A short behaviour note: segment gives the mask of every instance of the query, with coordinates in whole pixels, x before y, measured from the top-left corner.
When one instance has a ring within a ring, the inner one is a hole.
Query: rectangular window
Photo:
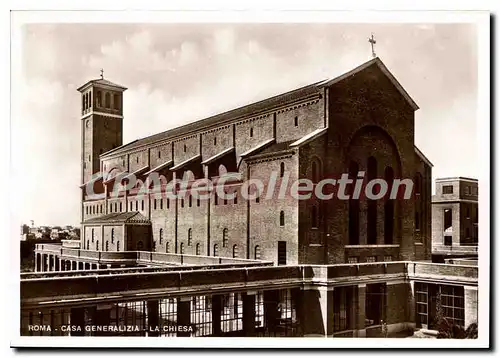
[[[367,256],[366,258],[366,262],[376,262],[376,256]]]
[[[377,283],[375,284],[367,284],[366,287],[365,315],[365,327],[376,325],[380,325],[385,318],[386,300],[386,283]]]
[[[334,332],[344,331],[349,329],[350,314],[349,303],[352,302],[352,298],[351,287],[340,287],[334,289],[334,297],[333,301],[334,307]]]
[[[154,199],[154,203],[153,207],[154,205],[153,209],[156,210],[157,208],[157,199]]]
[[[453,186],[451,185],[446,185],[442,187],[442,190],[443,194],[453,194]]]
[[[452,246],[452,236],[450,235],[445,235],[444,238],[444,245],[447,246]]]
[[[278,265],[286,265],[287,259],[286,242],[284,241],[278,241]]]
[[[384,257],[384,261],[387,262],[393,261],[392,256],[393,255],[385,255]]]
[[[441,298],[441,304],[443,311],[443,316],[447,319],[450,324],[455,324],[459,326],[464,326],[464,290],[463,286],[440,286]]]
[[[415,293],[416,313],[417,317],[416,318],[416,323],[417,327],[422,328],[428,328],[428,284],[424,283],[416,282],[415,285]]]
[[[358,257],[349,257],[348,259],[348,263],[353,264],[359,263],[358,262]]]

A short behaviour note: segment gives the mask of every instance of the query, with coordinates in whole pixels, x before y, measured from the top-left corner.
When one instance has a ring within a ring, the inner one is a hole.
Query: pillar
[[[276,328],[279,319],[278,314],[279,291],[275,290],[264,291],[264,326],[267,332],[271,334],[275,334],[277,330]]]
[[[212,305],[211,309],[212,319],[212,336],[219,337],[221,336],[221,325],[222,303],[222,296],[220,295],[213,295],[212,298]]]
[[[60,260],[56,257],[55,256],[54,261],[55,264],[54,269],[56,271],[60,271]]]
[[[245,337],[251,337],[255,336],[255,314],[256,292],[254,291],[250,291],[242,294],[243,308],[243,331]]]
[[[38,255],[40,254],[36,253],[35,254],[35,263],[34,268],[35,272],[39,272],[39,271],[38,263],[39,265]]]
[[[334,292],[333,287],[318,287],[310,286],[303,289],[301,301],[298,307],[298,314],[300,311],[300,319],[304,336],[333,336],[334,302]]]
[[[147,301],[147,316],[148,324],[147,328],[148,336],[150,336],[154,337],[159,336],[161,328],[160,326],[159,328],[159,301],[157,300],[151,300]]]
[[[474,323],[478,324],[478,286],[464,286],[464,317],[465,319],[464,324],[466,330],[470,324]]]
[[[366,337],[365,321],[366,299],[366,284],[359,284],[357,288],[357,294],[355,297],[355,303],[356,325],[356,337]]]
[[[179,297],[177,303],[177,326],[191,326],[191,297]],[[185,332],[181,328],[177,333],[177,337],[189,337],[191,332]]]
[[[79,330],[75,330],[74,332],[71,332],[71,336],[84,336],[85,330],[84,325],[85,327],[85,308],[81,307],[76,307],[78,308],[71,308],[70,313],[70,322],[71,326],[75,326],[79,327]]]
[[[109,326],[110,324],[111,312],[111,305],[97,305],[94,310],[92,322],[97,326]],[[95,332],[96,337],[97,336],[104,336],[115,335],[115,333],[113,332]]]

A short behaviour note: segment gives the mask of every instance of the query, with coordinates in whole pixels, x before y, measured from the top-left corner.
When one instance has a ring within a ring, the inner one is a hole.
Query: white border
[[[476,340],[389,339],[342,339],[301,338],[295,339],[267,338],[173,338],[169,339],[147,338],[128,338],[42,337],[17,337],[11,340],[11,346],[40,347],[70,347],[74,346],[87,347],[241,347],[254,348],[258,347],[315,348],[380,348],[384,347],[399,348],[431,348],[488,347],[489,343],[489,256],[489,210],[488,201],[490,192],[489,185],[489,71],[489,14],[484,12],[402,12],[398,11],[384,12],[271,11],[227,11],[155,12],[149,11],[131,12],[89,12],[60,11],[56,12],[24,12],[12,14],[12,48],[14,56],[18,56],[19,44],[19,29],[22,24],[36,22],[52,23],[56,22],[89,23],[104,22],[125,23],[146,22],[151,23],[176,22],[291,22],[384,23],[388,22],[407,23],[439,23],[464,22],[477,24],[479,40],[479,131],[481,147],[480,204],[481,215],[479,261],[484,269],[480,269],[479,278],[480,292],[479,319],[480,338]],[[14,275],[10,284],[9,297],[13,301],[2,306],[9,307],[7,322],[12,322],[9,332],[19,332],[19,278],[18,245],[14,244],[13,253],[17,259],[11,260],[10,272]],[[96,8],[106,6],[101,2],[87,1],[85,5],[70,3],[62,5],[68,8]],[[12,240],[17,239],[18,225],[14,223],[11,227]],[[397,8],[401,8],[402,4],[391,2]],[[31,2],[35,7],[42,8],[37,2]],[[128,2],[122,2],[120,6],[127,7]],[[265,4],[271,10],[273,4]],[[460,1],[455,7],[465,3]],[[323,3],[321,8],[327,7]]]

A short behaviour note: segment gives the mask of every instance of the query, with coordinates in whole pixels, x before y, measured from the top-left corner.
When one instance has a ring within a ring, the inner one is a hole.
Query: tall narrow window
[[[195,253],[196,255],[200,255],[201,251],[201,247],[200,243],[197,243],[196,245],[196,249]]]
[[[214,244],[213,249],[213,256],[216,257],[220,254],[219,253],[218,244]]]
[[[250,137],[253,137],[253,127],[251,127],[250,130]]]
[[[170,243],[168,242],[166,242],[166,253],[170,253]]]
[[[141,203],[141,210],[144,211],[144,200],[142,200]]]
[[[112,228],[111,231],[111,242],[113,245],[114,241],[114,228]]]
[[[102,105],[102,95],[101,91],[97,91],[97,95],[96,100],[97,107],[101,107]]]
[[[117,212],[118,207],[116,201],[114,204],[114,212]]]
[[[116,244],[117,250],[118,251],[120,251],[120,241],[117,241],[117,246]]]
[[[188,238],[187,245],[190,246],[192,245],[192,228],[189,228],[188,231]]]
[[[92,106],[92,91],[89,91],[88,96],[89,96],[88,99],[88,108],[91,108]]]
[[[180,246],[180,254],[184,254],[184,243],[181,243]]]
[[[261,256],[261,252],[260,247],[259,245],[256,245],[254,249],[254,259],[259,260],[260,260]]]
[[[163,210],[163,198],[159,199],[160,206],[160,210]]]
[[[185,143],[183,147],[184,151],[185,153],[187,151],[187,147]]]
[[[197,201],[197,205],[199,208],[200,204],[200,199],[198,196]]]
[[[105,251],[109,251],[109,243],[106,239],[105,246]]]
[[[122,202],[119,203],[119,209],[121,213],[122,211]]]
[[[224,228],[223,231],[222,239],[223,247],[227,247],[228,245],[228,229],[226,228]]]
[[[284,211],[280,211],[280,226],[284,226],[285,224],[285,218]]]
[[[238,247],[235,243],[235,245],[233,245],[233,258],[237,258],[239,255]]]
[[[317,159],[313,159],[311,165],[311,175],[313,183],[317,183],[319,181],[320,175],[320,167],[319,162]]]
[[[111,100],[110,93],[106,92],[105,97],[105,107],[107,108],[111,108]]]
[[[138,211],[138,202],[136,199],[135,204],[135,210]]]
[[[153,210],[156,210],[157,208],[157,199],[154,199],[153,204]]]
[[[189,195],[189,200],[188,198],[189,202],[189,207],[192,207],[192,197],[193,196]]]
[[[312,228],[316,228],[318,227],[319,217],[317,208],[314,204],[311,208],[311,226]]]
[[[215,136],[213,140],[214,145],[218,144],[217,143],[217,139]]]
[[[277,264],[280,265],[286,265],[287,259],[286,241],[278,241],[278,260]]]
[[[367,199],[367,224],[366,228],[367,234],[367,244],[372,245],[377,244],[377,200]],[[368,181],[376,179],[377,175],[377,161],[373,156],[369,156],[367,163],[367,179]]]
[[[99,240],[96,240],[96,251],[99,251]]]
[[[297,128],[298,124],[298,116],[295,116],[294,120],[294,124]]]
[[[91,231],[91,240],[93,244],[94,242],[94,228],[92,228]]]
[[[283,177],[285,172],[285,166],[284,162],[281,162],[280,165],[280,177]]]
[[[118,94],[114,94],[113,99],[113,101],[114,109],[118,110],[120,109],[119,96]]]
[[[159,230],[159,244],[162,245],[163,239],[163,230],[161,227]]]
[[[393,184],[394,178],[394,172],[392,167],[386,167],[385,172],[385,179],[388,186],[388,193],[384,205],[384,244],[393,244],[394,228],[394,200],[390,196]]]

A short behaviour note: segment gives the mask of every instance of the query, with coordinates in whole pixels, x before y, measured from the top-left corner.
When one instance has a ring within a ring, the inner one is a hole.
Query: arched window
[[[97,91],[97,95],[96,100],[97,107],[101,107],[102,105],[102,95],[101,91]]]
[[[360,212],[359,199],[353,197],[354,189],[354,185],[350,184],[348,189],[349,197],[349,219],[348,223],[349,231],[349,245],[359,245],[359,214]],[[349,167],[349,178],[356,181],[357,174],[359,170],[359,167],[357,163],[352,160]]]
[[[223,231],[222,239],[223,247],[227,247],[228,245],[228,229],[226,228],[224,228]]]
[[[118,94],[114,94],[113,99],[114,109],[118,110],[120,109],[119,96]]]
[[[213,256],[215,257],[219,255],[219,253],[218,244],[214,244],[213,249]]]
[[[111,97],[109,92],[106,92],[105,97],[105,107],[107,108],[111,108]]]
[[[181,243],[180,246],[180,254],[184,254],[184,243]]]
[[[111,231],[111,242],[113,245],[114,241],[114,228],[112,228]]]
[[[188,241],[187,245],[190,246],[192,245],[192,228],[189,228],[188,231]]]
[[[237,258],[239,256],[239,252],[238,247],[235,243],[235,245],[233,245],[233,258]]]
[[[96,251],[99,251],[99,240],[96,240]]]
[[[163,230],[161,227],[159,230],[159,244],[162,245],[163,239]]]
[[[118,207],[116,201],[114,204],[114,212],[117,212],[118,211]]]
[[[284,226],[285,224],[285,220],[284,211],[280,211],[280,226]]]
[[[196,246],[196,252],[195,250],[196,255],[200,255],[201,246],[200,243],[197,243]]]
[[[311,178],[313,182],[314,183],[318,183],[321,177],[321,166],[320,162],[317,158],[313,158],[313,159],[311,163]]]
[[[119,250],[120,252],[120,241],[117,241],[116,247],[118,252]]]
[[[261,252],[260,247],[259,245],[256,245],[254,249],[254,259],[259,260],[260,260],[261,256]]]
[[[142,241],[138,241],[137,244],[137,250],[140,251],[143,249],[143,243]]]
[[[109,243],[106,239],[105,246],[105,251],[109,251]]]
[[[168,242],[166,242],[166,253],[169,253],[170,251],[170,243]]]
[[[92,106],[92,92],[90,91],[89,90],[88,97],[89,95],[88,100],[88,108],[91,108]]]
[[[377,200],[372,200],[367,198],[367,221],[366,225],[367,237],[367,244],[372,245],[377,244]],[[370,181],[376,179],[377,175],[377,161],[373,156],[369,156],[367,163],[367,180]]]
[[[394,171],[392,167],[386,167],[385,169],[384,178],[388,185],[388,194],[385,201],[384,206],[384,244],[393,244],[394,226],[394,201],[391,197],[391,192],[394,179]]]
[[[280,177],[283,177],[285,172],[285,164],[286,163],[282,162],[280,164]]]
[[[94,242],[94,228],[92,228],[91,231],[91,238],[93,244]]]
[[[311,226],[312,228],[316,228],[318,227],[319,217],[317,208],[314,204],[311,208]]]

